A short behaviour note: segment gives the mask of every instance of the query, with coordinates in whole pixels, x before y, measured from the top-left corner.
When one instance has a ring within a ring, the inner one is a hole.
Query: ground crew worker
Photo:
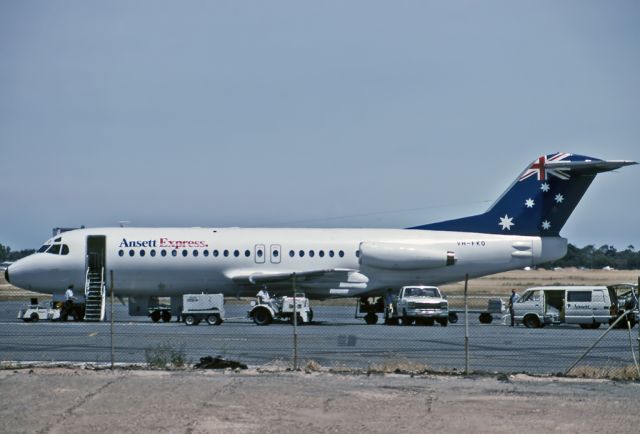
[[[515,318],[514,307],[514,303],[516,303],[519,297],[518,296],[515,289],[512,289],[512,293],[509,299],[508,306],[510,314],[511,322],[511,327],[515,327]]]

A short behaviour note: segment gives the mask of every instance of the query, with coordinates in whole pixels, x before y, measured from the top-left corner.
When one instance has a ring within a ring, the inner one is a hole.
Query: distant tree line
[[[0,262],[9,261],[15,261],[21,258],[30,255],[36,251],[33,249],[26,249],[18,251],[12,251],[10,247],[0,244]]]
[[[582,267],[596,269],[600,269],[608,266],[617,269],[640,269],[640,251],[636,251],[633,245],[629,245],[625,250],[618,251],[614,246],[605,244],[598,248],[591,245],[587,245],[581,249],[569,243],[567,253],[564,258],[544,265],[550,267]]]
[[[596,249],[593,245],[588,245],[582,248],[569,244],[567,253],[565,257],[559,260],[544,265],[547,267],[581,267],[598,269],[609,266],[618,269],[640,269],[640,250],[636,251],[633,245],[629,245],[625,250],[618,251],[614,246],[605,244]],[[0,262],[16,260],[34,253],[35,249],[26,249],[18,251],[12,251],[10,247],[0,244]]]

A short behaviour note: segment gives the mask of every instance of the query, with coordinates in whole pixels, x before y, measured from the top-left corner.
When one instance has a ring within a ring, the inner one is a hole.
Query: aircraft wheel
[[[35,322],[37,322],[39,319],[39,315],[37,313],[33,312],[30,316],[30,321]]]
[[[195,317],[192,315],[186,315],[184,318],[184,322],[185,324],[190,326],[193,325],[197,325]]]
[[[366,324],[371,325],[376,324],[378,320],[378,316],[376,314],[372,313],[367,313],[364,318],[366,323]]]
[[[172,316],[170,311],[162,311],[161,316],[163,322],[170,322],[171,320],[171,316]]]

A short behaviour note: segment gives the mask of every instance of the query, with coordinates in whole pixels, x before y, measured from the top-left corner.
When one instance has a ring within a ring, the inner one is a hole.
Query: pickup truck
[[[386,317],[386,324],[395,324],[410,325],[414,323],[432,326],[436,320],[442,326],[448,326],[449,310],[448,302],[437,287],[431,286],[405,286],[400,289],[397,297],[395,297],[392,304],[392,308],[387,310]]]

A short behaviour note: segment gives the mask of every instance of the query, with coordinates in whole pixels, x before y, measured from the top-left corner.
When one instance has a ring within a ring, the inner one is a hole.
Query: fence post
[[[293,273],[292,276],[293,298],[293,303],[294,307],[293,312],[293,350],[294,348],[293,357],[293,369],[298,371],[298,360],[297,337],[297,312],[296,289],[296,273]]]
[[[468,274],[465,274],[464,297],[465,324],[465,336],[464,340],[465,362],[465,375],[469,375],[469,342],[468,313]]]
[[[110,329],[111,351],[111,370],[115,369],[114,368],[114,285],[113,270],[110,270],[110,311]]]

